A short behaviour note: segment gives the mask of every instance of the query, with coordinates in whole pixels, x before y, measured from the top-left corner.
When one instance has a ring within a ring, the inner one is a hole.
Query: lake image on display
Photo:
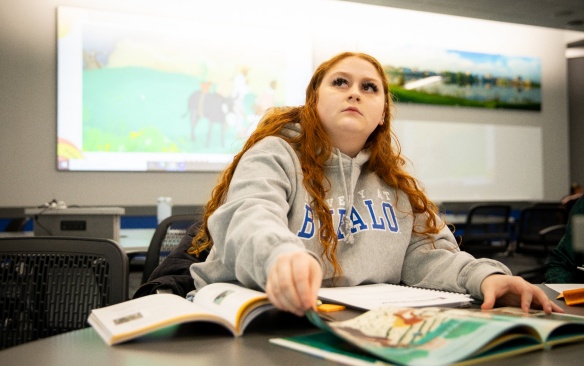
[[[541,111],[541,66],[539,58],[496,55],[446,50],[425,50],[423,56],[418,52],[410,52],[406,50],[389,60],[384,60],[384,67],[389,80],[390,88],[397,102],[474,107],[496,109],[512,109]]]

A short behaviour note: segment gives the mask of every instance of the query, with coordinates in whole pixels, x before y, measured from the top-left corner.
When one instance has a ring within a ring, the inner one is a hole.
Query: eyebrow
[[[353,75],[350,73],[343,71],[337,71],[332,73],[331,72],[330,76],[342,76],[348,78],[353,78]],[[365,77],[361,80],[368,82],[374,82],[380,84],[382,83],[382,80],[377,76],[373,77]]]

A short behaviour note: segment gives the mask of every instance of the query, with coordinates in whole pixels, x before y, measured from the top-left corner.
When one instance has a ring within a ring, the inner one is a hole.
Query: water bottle
[[[157,221],[159,225],[163,220],[172,215],[172,198],[170,197],[158,197],[157,204]]]

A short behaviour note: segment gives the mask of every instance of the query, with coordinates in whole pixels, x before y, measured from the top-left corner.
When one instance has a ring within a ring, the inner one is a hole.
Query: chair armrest
[[[565,230],[566,229],[566,225],[564,224],[560,224],[558,225],[554,225],[543,229],[539,231],[539,235],[542,236],[548,235],[549,234],[553,232]]]

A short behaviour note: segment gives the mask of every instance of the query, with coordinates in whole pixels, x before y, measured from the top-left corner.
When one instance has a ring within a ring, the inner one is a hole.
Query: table
[[[122,248],[130,257],[138,254],[145,254],[148,250],[149,245],[155,231],[155,228],[138,228],[136,229],[120,229],[119,238],[119,244]],[[23,237],[34,236],[34,231],[25,231],[23,232],[0,232],[0,237]]]
[[[47,207],[25,208],[24,212],[25,216],[33,218],[33,231],[36,236],[69,236],[76,235],[84,237],[112,239],[117,242],[119,241],[119,232],[121,216],[125,214],[125,209],[121,207],[69,207],[56,204]]]
[[[34,236],[34,233],[31,231],[19,231],[15,232],[0,232],[0,238],[9,237],[25,237]]]
[[[450,214],[441,214],[441,219],[446,221],[449,224],[460,225],[464,225],[466,222],[467,214],[452,214],[448,213]]]
[[[132,341],[115,346],[107,346],[91,327],[35,341],[0,351],[0,362],[4,365],[82,365],[87,366],[100,365],[138,365],[142,366],[161,365],[167,366],[196,365],[251,365],[255,366],[268,365],[296,366],[305,365],[334,365],[332,361],[323,360],[316,357],[270,344],[267,340],[271,338],[318,332],[306,319],[286,313],[274,312],[263,315],[247,328],[244,336],[235,338],[222,327],[206,323],[190,323],[168,328]],[[480,365],[520,364],[531,365],[580,365],[584,356],[584,348],[581,342],[569,345],[559,346],[548,351],[538,351],[502,360],[484,363]],[[561,301],[553,300],[570,313],[584,315],[584,307],[568,307]],[[540,284],[549,297],[554,299],[558,293]]]
[[[120,235],[119,243],[123,250],[130,256],[138,254],[144,254],[147,252],[155,230],[154,228],[139,228],[137,229],[120,229]]]

